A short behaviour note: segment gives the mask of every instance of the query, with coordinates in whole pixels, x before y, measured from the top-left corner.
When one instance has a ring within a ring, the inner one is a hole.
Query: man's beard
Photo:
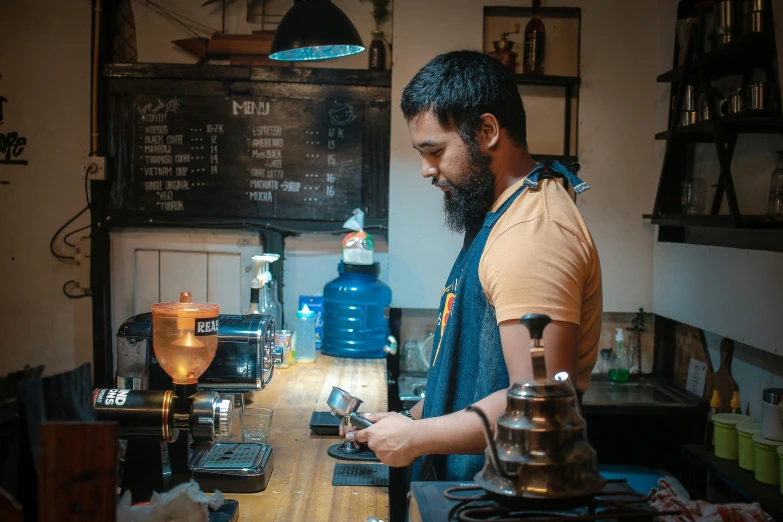
[[[491,170],[491,158],[487,155],[482,153],[475,144],[468,144],[469,157],[466,163],[465,170],[457,185],[453,185],[444,180],[432,183],[442,187],[448,187],[450,191],[444,193],[443,207],[447,229],[457,233],[476,233],[483,224],[486,214],[491,208],[494,198],[494,189],[495,177]]]

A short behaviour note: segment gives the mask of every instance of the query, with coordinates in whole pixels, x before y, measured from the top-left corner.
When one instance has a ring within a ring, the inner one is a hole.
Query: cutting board
[[[720,348],[720,362],[719,367],[712,378],[712,389],[718,391],[721,402],[721,406],[720,411],[727,413],[731,411],[730,402],[734,391],[738,389],[736,383],[731,375],[731,366],[733,357],[734,345],[732,340],[724,338],[721,343]],[[708,395],[711,399],[712,394]]]

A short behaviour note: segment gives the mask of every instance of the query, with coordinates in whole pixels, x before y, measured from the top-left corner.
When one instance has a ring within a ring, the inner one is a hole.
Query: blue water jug
[[[391,289],[377,278],[381,268],[378,262],[371,265],[357,265],[340,262],[338,266],[339,277],[324,286],[322,353],[332,356],[355,358],[380,358],[385,357],[384,347],[388,344],[389,328],[389,316],[388,312],[392,295]]]

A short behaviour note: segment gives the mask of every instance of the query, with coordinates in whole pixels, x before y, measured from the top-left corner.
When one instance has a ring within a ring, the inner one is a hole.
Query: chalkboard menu
[[[162,99],[154,96],[138,96],[136,100],[137,118],[134,161],[136,201],[141,211],[194,213],[196,209],[227,203],[226,214],[241,216],[270,215],[281,218],[316,219],[344,219],[352,209],[361,206],[362,136],[362,105],[353,101],[337,99],[313,103],[309,100],[229,96],[220,100],[205,96]]]
[[[152,83],[146,78],[116,84],[110,115],[113,130],[111,139],[117,171],[112,202],[115,209],[129,211],[137,217],[203,217],[327,221],[344,221],[356,207],[363,208],[370,217],[387,217],[389,103],[377,94],[389,91],[372,86],[364,92],[361,87],[338,85],[284,84],[276,82],[244,82],[239,89],[235,81],[227,90],[193,77]]]

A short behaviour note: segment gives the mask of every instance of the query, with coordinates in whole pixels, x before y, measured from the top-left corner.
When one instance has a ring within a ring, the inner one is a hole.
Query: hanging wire
[[[219,33],[220,30],[209,26],[199,21],[186,16],[160,4],[152,0],[137,0],[141,3],[155,10],[162,16],[181,26],[187,31],[196,37],[202,36],[196,31],[206,32],[210,34]]]
[[[69,293],[68,288],[70,285],[74,285],[79,286],[75,280],[69,280],[64,284],[62,288],[63,294],[67,297],[71,299],[78,299],[90,296],[91,292],[85,289],[81,289],[83,293],[79,294],[73,294]]]
[[[90,228],[91,226],[92,225],[87,225],[83,227],[82,227],[71,232],[64,236],[63,241],[64,243],[70,247],[75,248],[78,246],[68,241],[68,238],[77,233]]]
[[[59,254],[55,251],[55,242],[62,232],[72,223],[90,208],[90,199],[88,186],[89,180],[88,174],[96,171],[98,169],[91,165],[85,173],[84,191],[87,205],[72,217],[55,232],[50,241],[50,251],[55,258],[65,261],[68,260],[75,260],[75,256],[71,256]],[[74,247],[76,246],[66,241],[65,240],[72,234],[85,229],[89,227],[89,225],[78,230],[70,232],[69,234],[65,236],[64,241],[67,246]]]

